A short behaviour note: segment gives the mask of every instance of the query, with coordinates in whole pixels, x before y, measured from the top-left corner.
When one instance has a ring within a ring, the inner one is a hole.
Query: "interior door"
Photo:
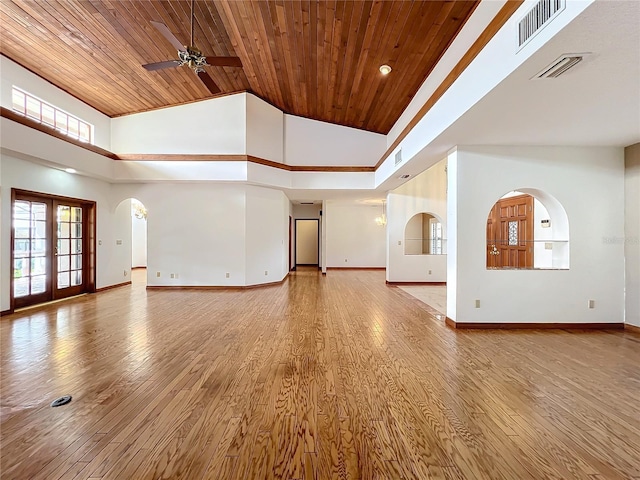
[[[319,265],[319,220],[315,219],[295,219],[296,238],[295,253],[295,261],[296,265]]]
[[[12,275],[11,292],[12,308],[18,308],[84,293],[95,289],[95,234],[95,203],[30,192],[19,191],[14,189],[12,193],[13,214],[12,219]]]

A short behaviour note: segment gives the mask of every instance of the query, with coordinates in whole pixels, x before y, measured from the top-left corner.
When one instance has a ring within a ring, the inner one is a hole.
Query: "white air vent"
[[[583,60],[583,57],[588,54],[564,54],[546,67],[536,75],[532,79],[541,78],[556,78],[563,74]]]
[[[536,34],[565,8],[565,0],[539,0],[534,6],[518,23],[518,47],[521,48]]]
[[[402,162],[402,151],[401,149],[397,151],[395,155],[395,164],[393,164],[397,166],[397,165]]]
[[[412,175],[408,174],[402,174],[404,175],[400,175],[398,178],[402,179],[406,179],[410,177]]]

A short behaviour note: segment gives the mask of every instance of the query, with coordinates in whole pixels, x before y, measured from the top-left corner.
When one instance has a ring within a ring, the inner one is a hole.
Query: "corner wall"
[[[326,267],[385,267],[386,227],[375,224],[375,218],[381,215],[381,205],[361,205],[350,202],[327,201],[324,213],[324,217],[326,225]]]
[[[446,247],[447,228],[447,160],[442,160],[430,168],[403,185],[389,193],[388,197],[387,212],[388,219],[387,230],[387,282],[447,282],[447,255],[405,255],[405,228],[410,219],[418,213],[431,213],[440,219],[443,227],[443,236]]]
[[[449,239],[448,276],[456,278],[455,285],[449,284],[447,316],[458,322],[520,323],[621,323],[624,318],[624,245],[614,240],[624,235],[624,162],[622,148],[534,147],[458,147],[454,155],[450,155],[448,187],[450,206],[450,224],[454,221],[458,230],[449,232],[456,240]],[[488,213],[496,200],[506,192],[522,188],[536,188],[554,196],[564,207],[569,218],[571,263],[569,270],[486,270],[486,221]],[[595,308],[588,309],[588,300],[595,300]],[[480,300],[480,308],[475,308],[475,300]]]
[[[625,148],[625,229],[624,235],[626,292],[625,305],[625,323],[640,327],[640,143]]]

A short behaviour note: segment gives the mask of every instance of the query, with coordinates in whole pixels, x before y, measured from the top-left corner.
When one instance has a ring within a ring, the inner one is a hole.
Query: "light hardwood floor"
[[[426,479],[430,478],[532,480],[549,478],[603,480],[640,478],[640,336],[622,331],[453,331],[430,315],[420,303],[397,288],[384,285],[384,271],[331,271],[324,279],[314,270],[301,270],[282,285],[241,291],[147,291],[141,283],[1,318],[1,479],[268,479]],[[54,397],[72,393],[73,403],[56,409],[48,406]]]

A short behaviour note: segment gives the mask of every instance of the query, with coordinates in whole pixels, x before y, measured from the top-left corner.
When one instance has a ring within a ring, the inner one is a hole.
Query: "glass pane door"
[[[18,308],[76,295],[95,289],[95,203],[38,193],[12,189],[12,243],[11,260],[12,264],[11,307]]]
[[[51,295],[50,284],[50,263],[48,257],[49,230],[47,218],[50,206],[46,201],[32,201],[25,199],[19,199],[14,202],[13,209],[13,295],[16,300],[16,306],[24,306],[29,304],[49,300]]]
[[[55,262],[56,270],[55,282],[56,298],[77,294],[83,287],[83,268],[84,264],[83,251],[84,239],[83,216],[83,208],[79,205],[56,203],[56,258]]]

